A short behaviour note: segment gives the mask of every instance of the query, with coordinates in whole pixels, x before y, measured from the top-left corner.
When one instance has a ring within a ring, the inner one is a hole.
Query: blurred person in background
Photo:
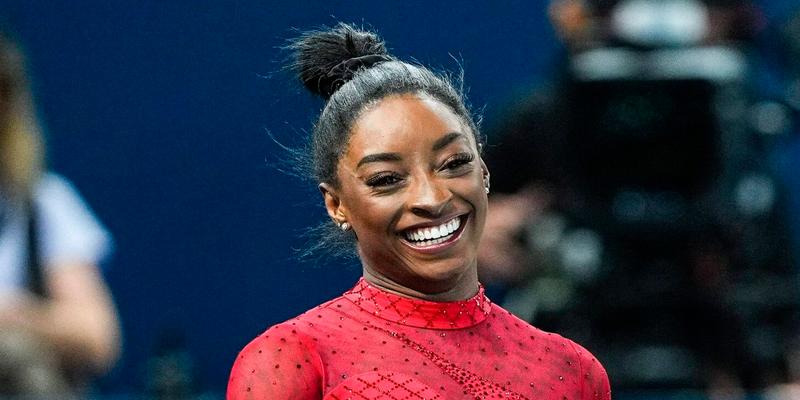
[[[63,177],[44,171],[44,147],[39,125],[36,119],[21,52],[6,34],[0,34],[0,396],[53,396],[64,397],[78,394],[89,378],[107,372],[118,357],[120,342],[118,320],[113,302],[97,266],[110,250],[110,237],[71,185]]]
[[[488,129],[487,163],[496,175],[479,261],[482,279],[508,287],[504,307],[529,321],[587,343],[605,363],[617,396],[649,389],[695,389],[699,396],[740,399],[747,389],[758,390],[789,380],[788,355],[797,332],[798,280],[793,261],[786,217],[786,196],[768,162],[770,146],[786,129],[775,123],[775,106],[758,98],[751,43],[764,21],[756,5],[746,0],[553,0],[548,11],[565,49],[556,78],[520,101],[497,125]]]

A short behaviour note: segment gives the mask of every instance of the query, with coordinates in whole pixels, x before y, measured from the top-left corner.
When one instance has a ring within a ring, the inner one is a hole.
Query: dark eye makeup
[[[475,159],[475,155],[468,152],[458,153],[447,159],[443,165],[441,169],[444,170],[456,170],[470,163]]]
[[[387,171],[378,173],[368,178],[365,182],[367,186],[378,189],[388,189],[400,183],[404,180],[403,176],[395,172],[391,172]],[[448,158],[442,165],[439,170],[443,172],[453,173],[457,173],[461,172],[475,159],[475,155],[469,152],[464,152],[455,154]]]
[[[366,180],[366,183],[368,186],[378,188],[391,186],[398,183],[402,180],[402,177],[395,173],[380,173],[373,176]]]

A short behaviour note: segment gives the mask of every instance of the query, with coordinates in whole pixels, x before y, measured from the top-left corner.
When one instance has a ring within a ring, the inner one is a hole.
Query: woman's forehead
[[[447,105],[427,95],[411,94],[391,96],[383,99],[364,112],[356,121],[354,125],[348,147],[357,152],[377,152],[386,151],[392,148],[400,148],[429,147],[443,136],[453,133],[460,133],[469,144],[475,145],[471,129]]]

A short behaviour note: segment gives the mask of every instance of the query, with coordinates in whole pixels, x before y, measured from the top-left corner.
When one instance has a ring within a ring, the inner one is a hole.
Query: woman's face
[[[485,165],[479,156],[473,132],[447,106],[427,96],[409,94],[387,97],[368,109],[355,123],[346,152],[338,162],[339,189],[321,184],[329,214],[338,222],[349,222],[357,237],[358,249],[367,276],[419,293],[432,295],[457,290],[459,285],[472,285],[471,290],[477,290],[476,254],[487,210],[487,198],[484,188]]]

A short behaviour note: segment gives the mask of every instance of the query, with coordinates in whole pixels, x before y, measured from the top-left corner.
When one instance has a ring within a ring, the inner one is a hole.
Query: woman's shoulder
[[[342,297],[337,297],[304,312],[288,320],[271,326],[253,339],[242,349],[239,355],[240,359],[246,356],[257,354],[261,355],[269,351],[275,351],[282,352],[287,349],[298,351],[311,352],[315,350],[317,341],[313,339],[333,318],[332,312],[334,308],[342,308],[345,301]]]
[[[272,326],[249,342],[238,354],[231,370],[227,390],[227,399],[276,398],[286,395],[290,398],[309,399],[319,398],[324,374],[323,367],[314,339],[305,328],[302,315]]]
[[[500,327],[507,331],[516,332],[517,334],[526,336],[528,339],[542,343],[547,342],[555,343],[562,347],[566,346],[571,341],[556,333],[548,332],[539,328],[520,318],[511,312],[492,302],[491,316],[491,320]]]
[[[58,203],[69,202],[79,202],[83,205],[84,203],[82,198],[79,194],[73,183],[63,176],[53,172],[48,171],[43,173],[36,182],[33,188],[33,199],[38,202],[47,201],[54,197]]]
[[[571,370],[575,371],[583,389],[583,398],[598,399],[610,399],[610,387],[607,373],[599,360],[587,349],[574,341],[559,334],[545,331],[536,327],[521,319],[499,306],[493,304],[492,316],[501,325],[497,327],[508,332],[513,332],[521,343],[530,343],[529,348],[536,353],[536,359],[548,359],[560,362],[564,372]]]
[[[341,322],[338,316],[347,306],[348,301],[341,297],[337,297],[286,321],[273,325],[253,339],[239,352],[231,370],[227,392],[227,399],[254,398],[284,398],[315,399],[320,398],[325,374],[324,367],[320,353],[320,347],[333,330],[329,327]]]
[[[307,336],[304,332],[298,330],[292,323],[297,321],[297,316],[293,319],[273,325],[251,340],[241,351],[239,357],[258,354],[271,353],[275,351],[282,351],[285,349],[293,349],[300,350],[308,347]]]
[[[526,336],[530,341],[545,344],[546,348],[555,351],[555,349],[561,349],[565,352],[571,353],[575,355],[583,362],[596,360],[589,350],[574,341],[559,334],[543,330],[521,319],[512,313],[493,303],[492,315],[496,317],[505,329],[503,330],[510,330],[517,331],[518,334]]]

